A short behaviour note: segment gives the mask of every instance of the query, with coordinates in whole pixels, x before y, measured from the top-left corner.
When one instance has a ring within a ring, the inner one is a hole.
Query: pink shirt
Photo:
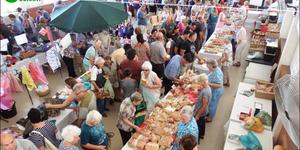
[[[185,25],[181,22],[179,22],[177,26],[178,26],[179,32],[182,34],[183,33],[185,29]]]

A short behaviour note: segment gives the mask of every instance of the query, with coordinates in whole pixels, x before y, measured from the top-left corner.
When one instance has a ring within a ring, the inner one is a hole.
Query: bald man
[[[6,133],[2,133],[1,135],[0,142],[1,146],[1,150],[3,149],[4,150],[38,150],[34,144],[30,141],[26,139],[17,139],[10,134]]]
[[[164,35],[160,32],[158,32],[156,37],[157,39],[156,41],[150,44],[150,60],[153,67],[153,71],[157,74],[159,78],[161,78],[163,77],[164,67],[165,62],[169,60],[170,59],[170,55],[166,52],[166,50],[164,46]]]

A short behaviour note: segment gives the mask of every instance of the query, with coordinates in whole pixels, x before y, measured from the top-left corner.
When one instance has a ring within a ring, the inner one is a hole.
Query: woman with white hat
[[[157,75],[153,70],[152,72],[152,66],[150,62],[149,61],[145,61],[142,66],[141,79],[141,86],[142,94],[146,103],[147,103],[147,108],[148,114],[153,109],[154,105],[158,102],[160,95],[160,90],[162,86],[162,85],[161,81]]]

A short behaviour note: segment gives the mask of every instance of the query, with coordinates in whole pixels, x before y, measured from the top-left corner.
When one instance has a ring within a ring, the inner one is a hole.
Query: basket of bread
[[[275,38],[279,38],[280,29],[280,25],[279,24],[269,23],[268,26],[268,31],[266,33],[267,38],[268,37]]]
[[[255,89],[255,97],[260,98],[271,100],[274,100],[274,92],[273,87],[274,87],[273,83],[272,83],[265,81],[260,80],[256,82]]]

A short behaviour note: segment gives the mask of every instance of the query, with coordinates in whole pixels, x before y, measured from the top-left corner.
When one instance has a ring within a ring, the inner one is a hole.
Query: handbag
[[[6,119],[12,118],[13,117],[17,115],[17,109],[16,111],[15,101],[12,107],[13,108],[7,109],[9,110],[4,110],[0,109],[0,116],[1,116]]]
[[[260,142],[257,137],[252,133],[254,132],[248,131],[246,135],[243,135],[239,137],[239,140],[244,147],[248,150],[262,150],[262,146]]]
[[[139,126],[144,122],[146,114],[146,110],[147,106],[145,101],[141,102],[136,108],[136,112],[134,122],[135,125]]]
[[[45,150],[58,150],[56,146],[53,144],[52,143],[51,141],[50,141],[39,132],[37,131],[32,131],[32,133],[34,133],[38,134],[44,138],[44,143],[45,141],[44,146],[45,144]]]
[[[56,117],[60,115],[60,109],[48,109],[47,107],[46,112],[49,117]],[[46,103],[57,104],[62,104],[62,101],[58,100],[60,99],[46,98],[45,101]]]

